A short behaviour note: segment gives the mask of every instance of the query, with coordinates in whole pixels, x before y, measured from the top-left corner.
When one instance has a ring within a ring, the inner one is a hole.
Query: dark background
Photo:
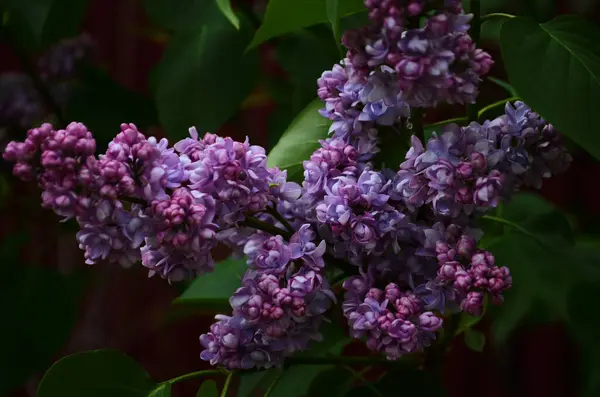
[[[22,185],[9,177],[10,193],[2,201],[0,212],[0,239],[23,232],[30,237],[20,251],[22,263],[58,268],[62,272],[84,277],[86,287],[79,300],[77,323],[68,341],[54,359],[73,352],[98,348],[114,348],[124,351],[140,362],[154,379],[162,380],[207,367],[199,358],[199,335],[206,330],[212,321],[212,314],[189,316],[180,316],[171,309],[170,302],[181,293],[179,289],[158,278],[147,279],[146,271],[140,267],[125,269],[109,264],[86,266],[71,229],[66,225],[59,225],[54,214],[39,207],[39,193],[35,187]],[[537,396],[564,397],[577,395],[579,382],[576,371],[579,361],[577,348],[562,323],[523,325],[513,335],[507,345],[498,350],[488,343],[482,354],[467,349],[459,338],[447,358],[445,383],[450,396],[473,397]],[[167,38],[149,22],[140,0],[93,0],[81,29],[93,37],[97,45],[93,62],[105,69],[113,79],[123,86],[144,96],[149,96],[148,78],[153,66],[159,61]],[[565,209],[575,208],[591,217],[600,215],[598,203],[600,166],[583,153],[577,151],[574,163],[568,172],[545,183],[543,193],[547,199]],[[263,85],[259,84],[236,116],[218,130],[219,134],[242,138],[246,135],[250,136],[252,143],[267,146],[269,142],[268,132],[273,113],[278,111],[278,105]],[[565,13],[584,10],[589,18],[599,21],[600,7],[592,1],[584,8],[575,0],[557,0],[556,12]],[[262,67],[265,75],[285,77],[285,73],[275,62],[272,48],[268,44],[261,47]],[[0,49],[0,72],[20,70],[19,60],[9,47],[3,45]],[[8,395],[12,397],[33,396],[42,371]],[[190,381],[175,386],[175,392],[182,396],[194,396],[200,382]],[[444,108],[427,112],[426,118],[431,122],[454,116],[456,109]],[[497,87],[485,84],[483,104],[503,97]],[[27,351],[36,350],[35,346],[20,346],[23,350],[22,360],[28,360]],[[160,126],[143,131],[148,135],[161,135]],[[476,327],[487,332],[490,320],[486,318]],[[359,354],[364,350],[357,344],[347,348],[353,354]],[[492,75],[503,76],[498,62]],[[489,43],[494,58],[499,59],[499,52]],[[0,262],[0,268],[9,265]]]

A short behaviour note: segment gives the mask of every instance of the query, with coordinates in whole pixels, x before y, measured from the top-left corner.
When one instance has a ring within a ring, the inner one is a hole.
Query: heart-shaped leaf
[[[270,152],[268,156],[267,164],[270,168],[276,166],[283,170],[288,170],[288,180],[298,181],[302,179],[303,169],[302,162],[310,158],[311,154],[320,146],[319,140],[327,138],[328,134],[328,129],[331,122],[319,114],[318,110],[324,107],[323,103],[320,99],[315,99],[294,119],[275,147]]]
[[[594,156],[600,159],[600,134],[596,134],[597,124],[596,113],[600,105],[600,29],[583,18],[575,15],[562,15],[546,23],[540,24],[530,18],[518,17],[504,22],[501,34],[502,55],[511,85],[516,89],[523,101]]]
[[[236,259],[230,258],[215,265],[215,270],[211,273],[205,274],[197,277],[181,296],[176,299],[172,304],[179,305],[189,306],[199,310],[207,309],[212,312],[220,310],[225,310],[229,308],[229,298],[235,290],[241,286],[241,278],[247,269],[246,258]]]
[[[155,385],[146,372],[137,362],[130,357],[120,352],[111,350],[95,350],[74,354],[63,358],[54,364],[46,373],[40,383],[37,393],[37,397],[104,397],[108,396],[115,397],[145,397],[153,391]]]
[[[327,5],[325,0],[270,0],[267,9],[264,21],[256,33],[249,47],[252,48],[271,38],[291,32],[301,28],[323,23],[328,21]],[[362,0],[340,0],[337,9],[337,18],[363,11],[365,8]]]

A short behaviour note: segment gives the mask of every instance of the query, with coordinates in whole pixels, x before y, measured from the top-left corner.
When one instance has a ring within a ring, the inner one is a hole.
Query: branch
[[[117,197],[119,200],[135,204],[146,205],[147,205],[147,202],[145,200],[134,197],[131,197],[122,195],[118,195]]]
[[[294,233],[296,233],[294,229],[286,219],[279,213],[275,207],[272,207],[268,206],[266,210],[267,213],[271,215],[277,220],[284,225],[284,226],[289,232]]]
[[[423,114],[423,109],[419,108],[411,108],[411,118],[413,126],[412,130],[414,135],[418,138],[423,142],[424,141],[424,137]]]
[[[244,221],[240,222],[239,225],[253,228],[259,230],[264,231],[273,235],[280,235],[285,238],[289,240],[292,235],[291,233],[272,225],[252,217],[246,217]]]

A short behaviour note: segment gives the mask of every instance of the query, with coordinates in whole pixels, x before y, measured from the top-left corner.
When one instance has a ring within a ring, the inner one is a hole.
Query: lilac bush
[[[480,123],[473,121],[467,126],[449,124],[426,141],[417,130],[403,162],[380,169],[374,160],[383,126],[402,130],[416,110],[442,103],[474,103],[481,78],[494,64],[490,56],[477,47],[467,33],[472,15],[465,14],[459,1],[430,2],[421,1],[364,0],[372,23],[368,27],[344,33],[343,44],[349,49],[344,59],[319,77],[317,94],[324,104],[320,114],[331,121],[329,135],[303,164],[304,178],[301,185],[287,180],[286,170],[267,167],[265,149],[207,132],[202,138],[193,126],[188,137],[170,146],[167,140],[144,136],[134,125],[124,123],[104,154],[95,156],[96,144],[91,132],[78,122],[59,130],[48,124],[30,130],[24,142],[10,142],[3,157],[14,164],[14,174],[24,180],[35,180],[42,190],[42,205],[65,219],[75,218],[81,229],[76,237],[89,265],[105,260],[127,266],[140,262],[153,275],[173,282],[196,277],[215,269],[211,251],[220,243],[247,257],[247,271],[230,299],[231,313],[216,315],[216,321],[200,339],[202,360],[231,369],[280,367],[289,355],[310,348],[311,341],[321,340],[320,327],[339,301],[352,337],[363,339],[368,347],[392,360],[432,345],[447,316],[460,312],[481,316],[486,298],[498,305],[513,282],[508,268],[496,265],[493,254],[477,246],[483,234],[477,227],[480,218],[523,186],[540,187],[543,179],[565,170],[571,161],[554,128],[522,102],[506,103],[505,115]],[[420,17],[427,19],[421,28],[418,22]]]

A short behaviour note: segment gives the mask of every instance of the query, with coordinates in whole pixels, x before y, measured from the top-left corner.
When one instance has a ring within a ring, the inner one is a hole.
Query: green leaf
[[[406,138],[405,128],[399,129],[395,127],[381,127],[378,133],[380,138],[380,151],[375,155],[374,162],[378,168],[386,168],[397,169],[401,163],[405,160],[406,154],[409,148],[409,142]]]
[[[302,179],[303,170],[302,161],[309,159],[311,154],[320,146],[319,140],[327,138],[330,121],[319,114],[318,110],[324,107],[322,100],[315,99],[294,119],[275,147],[269,152],[267,163],[268,167],[272,167],[276,166],[283,170],[288,170],[288,180],[299,181]]]
[[[42,35],[40,38],[41,45],[45,47],[54,43],[62,39],[76,36],[80,33],[82,22],[89,5],[89,0],[54,0],[48,12],[42,31]]]
[[[518,94],[516,90],[507,82],[503,80],[493,77],[486,78],[490,81],[503,88],[512,96],[510,97],[518,97]]]
[[[507,337],[515,326],[528,314],[528,310],[537,306],[541,314],[549,320],[557,320],[565,317],[566,309],[566,295],[571,286],[580,276],[576,267],[572,266],[571,250],[563,248],[563,244],[558,245],[555,250],[550,246],[542,246],[534,239],[522,234],[508,231],[505,235],[491,244],[488,248],[494,255],[498,266],[506,266],[510,269],[513,280],[513,286],[505,295],[505,304],[496,307],[492,310],[494,321],[492,329],[495,340],[501,342]]]
[[[469,330],[465,332],[464,337],[465,343],[469,349],[478,352],[482,352],[484,348],[486,340],[485,335],[481,332],[473,329],[469,329]]]
[[[539,215],[543,215],[557,210],[553,204],[546,200],[538,194],[523,192],[513,196],[509,202],[503,205],[502,217],[515,222],[522,222],[532,217]]]
[[[306,395],[313,380],[322,372],[333,368],[332,366],[314,365],[297,365],[286,369],[281,375],[275,386],[271,391],[270,397],[293,397]],[[341,354],[342,350],[351,339],[344,333],[344,329],[338,324],[332,323],[325,323],[320,330],[323,335],[323,341],[319,343],[312,343],[310,347],[307,351],[297,354],[297,356],[309,356],[311,357]]]
[[[276,368],[271,368],[271,369],[255,372],[248,372],[250,373],[242,372],[240,374],[240,382],[238,388],[238,397],[254,397],[260,395],[264,395],[271,385],[278,379],[282,372],[282,369]]]
[[[333,34],[333,36],[341,56],[343,57],[343,54],[339,40],[341,36],[340,29],[340,17],[339,12],[340,4],[340,0],[326,0],[326,14],[329,22],[330,22]]]
[[[329,21],[326,4],[324,0],[297,0],[293,1],[285,0],[270,0],[267,9],[264,20],[248,47],[252,49],[268,39],[306,27]],[[337,13],[338,18],[365,10],[362,0],[344,0],[339,2]]]
[[[75,325],[78,311],[78,302],[83,284],[74,274],[68,279],[53,268],[30,266],[19,262],[20,248],[25,241],[23,236],[14,233],[4,238],[0,253],[0,262],[3,266],[4,276],[0,281],[0,312],[2,312],[2,324],[0,328],[0,395],[6,395],[14,388],[21,386],[24,382],[38,371],[47,369],[52,359],[66,343]]]
[[[600,159],[600,135],[592,132],[596,129],[596,112],[600,105],[600,30],[591,23],[580,17],[573,15],[562,15],[544,24],[539,24],[530,18],[517,17],[505,22],[501,34],[502,55],[510,82],[525,102],[563,133],[571,138],[596,158]]]
[[[296,113],[303,109],[306,105],[314,99],[316,90],[316,82],[324,70],[330,69],[340,58],[334,41],[331,36],[331,32],[323,24],[309,29],[302,29],[295,33],[283,36],[276,44],[276,57],[288,76],[290,82],[293,86],[285,91],[282,99],[291,102],[292,108]],[[292,89],[293,94],[289,95]]]
[[[212,23],[211,20],[217,19],[221,20],[223,15],[215,5],[215,0],[179,0],[175,1],[167,0],[144,0],[144,6],[151,20],[166,28],[176,31],[196,31],[198,28],[207,23]]]
[[[236,113],[244,99],[250,94],[258,78],[259,66],[258,52],[244,53],[252,32],[248,22],[242,18],[239,31],[227,21],[221,17],[222,22],[203,26],[200,30],[192,32],[182,32],[175,34],[167,46],[157,71],[157,75],[155,99],[160,121],[172,138],[182,138],[187,136],[189,127],[196,126],[200,132],[215,131]]]
[[[196,397],[218,397],[219,393],[216,382],[213,380],[207,380],[203,382],[201,386],[197,392]]]
[[[44,27],[49,14],[55,0],[34,0],[30,1],[14,0],[5,0],[8,12],[8,20],[6,24],[16,36],[15,39],[25,48],[32,50],[38,50],[42,39]]]
[[[236,29],[240,29],[240,21],[238,17],[233,10],[231,6],[231,0],[216,0],[217,4],[217,5],[223,14],[231,23]]]
[[[485,41],[498,42],[500,41],[502,27],[507,18],[498,17],[486,20],[481,24],[481,41]]]
[[[230,258],[215,264],[215,270],[211,273],[198,276],[183,294],[174,301],[173,304],[191,306],[196,309],[204,309],[213,312],[229,308],[229,298],[235,290],[241,286],[241,278],[247,269],[246,258],[236,259]]]
[[[341,367],[335,367],[321,372],[312,382],[307,392],[307,396],[316,397],[342,397],[351,389],[354,378],[353,374],[348,370]]]
[[[425,143],[432,137],[434,132],[438,134],[438,136],[442,134],[445,127],[450,124],[466,125],[468,121],[465,117],[456,118],[447,120],[424,126],[424,137]]]
[[[71,355],[63,358],[54,364],[46,373],[40,383],[36,397],[104,397],[108,396],[115,397],[145,397],[152,392],[155,385],[146,372],[137,362],[130,357],[120,352],[111,350],[96,350]]]
[[[149,397],[170,397],[171,395],[171,384],[169,383],[164,383],[162,384],[161,384],[151,392],[148,396]]]
[[[104,71],[90,67],[81,67],[81,80],[73,89],[65,111],[65,119],[70,120],[76,120],[86,125],[96,138],[99,152],[103,150],[119,131],[122,122],[134,123],[141,131],[150,126],[157,124],[157,114],[152,100],[132,91],[117,83]]]

